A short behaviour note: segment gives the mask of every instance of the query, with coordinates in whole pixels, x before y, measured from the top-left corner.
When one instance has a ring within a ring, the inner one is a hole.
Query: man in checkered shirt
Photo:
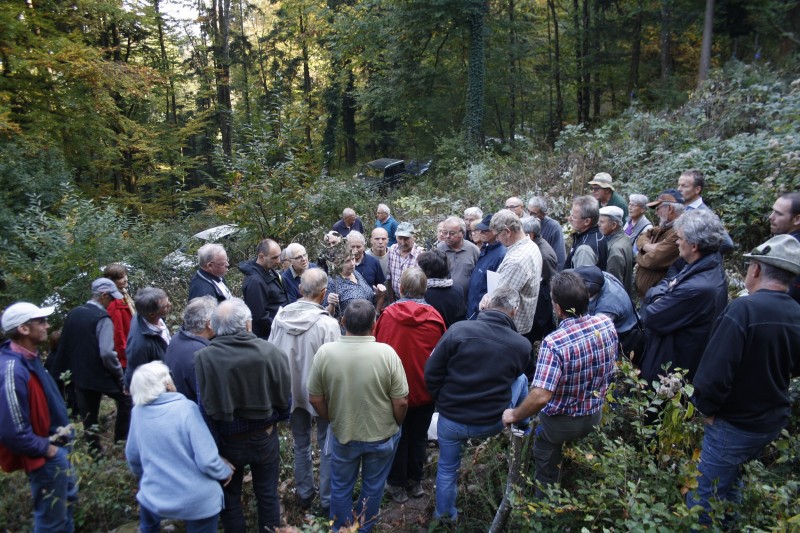
[[[537,496],[542,496],[542,487],[559,481],[563,443],[578,439],[588,434],[600,422],[606,389],[613,376],[618,339],[613,323],[606,315],[588,315],[589,296],[582,279],[570,270],[556,274],[551,281],[551,291],[553,306],[560,323],[558,328],[543,340],[529,394],[520,406],[503,412],[503,421],[507,426],[539,413],[539,423],[535,431],[534,454],[536,468]]]

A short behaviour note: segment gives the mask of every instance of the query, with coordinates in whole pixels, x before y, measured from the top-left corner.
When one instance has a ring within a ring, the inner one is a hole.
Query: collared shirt
[[[698,196],[694,201],[690,203],[685,205],[685,211],[688,211],[696,209],[700,209],[704,204],[702,197]]]
[[[545,337],[540,348],[534,377],[530,385],[553,392],[553,396],[541,412],[549,416],[562,415],[576,417],[594,414],[602,408],[606,390],[613,376],[618,338],[612,321],[605,315],[584,315],[577,318],[568,318],[563,320],[557,330]]]
[[[388,250],[387,259],[389,271],[389,275],[395,295],[399,298],[400,290],[400,278],[404,270],[417,265],[417,257],[425,250],[415,245],[410,253],[406,257],[402,257],[399,250],[399,246],[395,245]]]
[[[283,286],[286,292],[288,303],[293,303],[302,297],[299,287],[300,284],[301,274],[297,274],[293,267],[291,265],[281,273],[281,275],[283,282]],[[316,263],[310,262],[307,269],[319,268]]]
[[[514,318],[514,322],[518,332],[523,335],[531,331],[536,308],[541,278],[542,264],[542,257],[538,247],[526,236],[507,248],[505,256],[497,271],[499,278],[498,287],[507,287],[519,292],[520,300],[519,308]]]
[[[438,250],[443,252],[449,257],[449,274],[455,285],[461,287],[465,298],[467,298],[469,289],[470,277],[480,254],[480,249],[473,243],[463,239],[461,248],[457,249],[450,248],[445,242],[440,242],[437,246]]]
[[[38,358],[38,353],[31,351],[24,347],[18,344],[13,341],[11,341],[9,346],[11,350],[23,356],[27,360],[33,360]]]

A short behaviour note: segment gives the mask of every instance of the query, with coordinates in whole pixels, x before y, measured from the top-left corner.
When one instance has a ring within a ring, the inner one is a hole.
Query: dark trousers
[[[253,527],[246,529],[241,499],[243,478],[245,466],[249,465],[252,475],[253,489],[257,504],[259,532],[274,531],[280,524],[280,503],[278,493],[279,459],[279,448],[278,429],[272,425],[269,429],[241,438],[237,435],[220,437],[219,454],[227,459],[235,468],[231,481],[223,488],[225,504],[220,516],[224,531],[228,533],[243,533],[247,530],[253,531]]]
[[[76,386],[75,391],[78,407],[90,447],[96,451],[100,451],[99,437],[97,429],[101,399],[104,394],[115,401],[117,411],[114,429],[114,442],[127,439],[130,423],[132,404],[130,396],[126,395],[122,392],[111,393],[82,388]]]
[[[539,412],[539,424],[536,429],[533,452],[536,469],[535,478],[538,485],[536,493],[538,497],[542,495],[541,486],[558,482],[560,478],[563,444],[583,437],[589,434],[600,421],[602,416],[602,410],[596,413],[580,417],[574,417],[562,415],[549,416]]]
[[[417,483],[423,478],[423,472],[426,459],[427,443],[427,435],[434,409],[434,404],[422,405],[424,406],[409,407],[404,421],[402,425],[402,431],[392,465],[387,480],[389,485],[404,487]]]

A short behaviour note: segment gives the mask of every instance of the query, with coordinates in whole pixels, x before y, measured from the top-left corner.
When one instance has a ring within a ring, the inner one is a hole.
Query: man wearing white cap
[[[740,489],[741,468],[744,463],[758,456],[763,448],[778,436],[790,419],[791,402],[788,390],[791,377],[800,376],[800,305],[787,294],[791,282],[800,272],[800,243],[790,235],[777,235],[744,256],[747,266],[745,283],[750,295],[733,300],[718,317],[693,382],[695,389],[692,399],[699,412],[705,415],[705,429],[699,466],[698,488],[687,495],[687,506],[703,506],[700,523],[711,525],[711,500],[721,500],[738,504],[741,498]],[[730,526],[726,517],[717,517],[724,526]]]
[[[618,206],[605,206],[599,210],[600,215],[598,224],[600,231],[604,236],[607,243],[608,257],[605,271],[611,274],[619,280],[630,296],[633,285],[633,258],[632,245],[624,230],[624,213]]]
[[[622,196],[615,192],[611,175],[605,172],[601,172],[596,174],[589,183],[592,194],[598,201],[601,208],[609,205],[618,207],[623,210],[623,220],[627,219],[628,213],[627,204]]]
[[[8,307],[2,315],[2,328],[10,339],[0,346],[0,447],[0,467],[7,472],[24,469],[30,481],[34,516],[34,531],[73,532],[72,504],[77,497],[76,477],[69,462],[67,445],[72,436],[67,410],[56,383],[43,367],[37,351],[38,346],[47,341],[49,324],[46,317],[53,313],[54,307],[40,308],[28,302],[18,302]]]
[[[98,422],[100,404],[103,394],[115,400],[117,410],[114,434],[114,441],[127,439],[130,421],[131,399],[125,392],[124,373],[114,349],[113,336],[113,324],[106,310],[111,301],[123,298],[113,281],[106,278],[97,278],[91,285],[92,297],[84,304],[70,311],[64,324],[55,360],[50,370],[54,377],[69,369],[76,394],[78,406],[90,446],[97,452],[101,450],[98,437],[93,428]]]

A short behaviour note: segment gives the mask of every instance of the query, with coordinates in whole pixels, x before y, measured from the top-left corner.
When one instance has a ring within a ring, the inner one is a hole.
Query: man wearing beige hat
[[[739,487],[743,464],[759,455],[763,448],[778,436],[790,418],[791,402],[788,391],[790,380],[800,374],[800,305],[787,294],[792,279],[800,273],[800,243],[790,235],[777,235],[744,256],[747,266],[745,283],[750,295],[733,300],[718,317],[694,380],[695,391],[692,400],[697,408],[705,417],[705,430],[699,466],[698,488],[687,495],[687,506],[703,506],[700,523],[711,525],[711,502],[720,500],[738,504],[741,498]],[[727,527],[728,516],[718,516],[717,520]]]
[[[609,205],[618,207],[623,210],[623,220],[627,219],[628,215],[627,203],[622,196],[615,192],[611,175],[605,172],[601,172],[596,174],[589,183],[592,194],[598,201],[601,208]]]
[[[605,271],[617,278],[623,286],[628,295],[632,295],[633,277],[633,255],[631,243],[623,228],[623,211],[616,206],[606,206],[601,208],[598,226],[607,243],[608,257]]]

